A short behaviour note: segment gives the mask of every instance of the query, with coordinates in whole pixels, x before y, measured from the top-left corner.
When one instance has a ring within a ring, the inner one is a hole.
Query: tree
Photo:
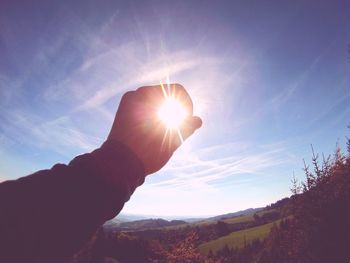
[[[299,181],[295,176],[294,171],[293,173],[293,177],[291,181],[292,183],[292,185],[290,189],[293,195],[299,195],[297,194],[301,193],[302,188]]]
[[[189,263],[204,262],[204,260],[197,249],[198,235],[195,231],[191,231],[185,239],[181,241],[174,245],[172,249],[167,253],[165,262],[174,263]]]
[[[230,230],[229,229],[228,224],[223,221],[219,220],[216,225],[216,229],[219,236],[223,236],[229,234]]]

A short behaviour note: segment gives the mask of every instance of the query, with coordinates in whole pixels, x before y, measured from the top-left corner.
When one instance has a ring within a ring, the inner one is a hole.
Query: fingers
[[[133,104],[132,108],[128,107],[128,110],[135,112],[137,119],[141,118],[145,119],[149,118],[154,121],[153,124],[158,123],[152,128],[159,126],[163,128],[164,125],[160,124],[158,119],[155,115],[166,96],[172,96],[177,100],[185,107],[189,117],[187,117],[177,131],[173,130],[172,135],[168,134],[166,136],[171,141],[170,145],[173,145],[174,150],[180,146],[183,141],[193,134],[196,130],[200,128],[202,124],[202,120],[196,116],[192,116],[193,112],[193,103],[188,93],[182,85],[174,83],[176,84],[168,84],[140,87],[135,91],[127,92],[123,97],[122,101],[125,101],[125,104]],[[157,131],[154,135],[155,137],[158,133]]]
[[[193,113],[193,104],[192,100],[190,96],[186,90],[182,85],[176,83],[174,84],[170,84],[170,95],[183,104],[183,105],[189,113],[191,116]]]
[[[179,101],[186,109],[191,116],[193,112],[193,104],[189,94],[183,86],[179,84],[175,83],[173,84],[164,84],[152,86],[147,86],[141,87],[136,90],[140,98],[143,98],[149,103],[155,107],[158,107],[162,100],[168,97],[172,97]]]
[[[166,92],[167,95],[173,95],[177,93],[185,94],[183,95],[189,97],[189,95],[183,86],[177,83],[173,83],[171,84],[165,84],[149,86],[144,86],[137,89],[136,91],[140,93],[147,93],[156,91],[159,92]]]

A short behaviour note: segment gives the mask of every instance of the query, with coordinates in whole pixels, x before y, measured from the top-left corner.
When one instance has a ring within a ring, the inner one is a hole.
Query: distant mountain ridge
[[[116,218],[112,219],[113,223],[115,223],[119,224],[123,222],[129,222],[146,220],[153,219],[163,219],[169,221],[177,220],[181,220],[189,223],[206,220],[214,220],[212,221],[218,220],[225,219],[237,216],[244,215],[250,215],[263,209],[265,208],[263,207],[259,207],[261,208],[250,208],[243,210],[242,210],[235,212],[224,214],[213,216],[190,217],[182,216],[168,216],[154,215],[132,214],[126,214],[122,213],[117,216]]]
[[[233,217],[242,216],[251,215],[264,209],[266,207],[262,207],[258,208],[250,208],[243,210],[231,213],[230,213],[219,215],[212,217],[206,218],[205,221],[215,221],[232,218]]]
[[[118,225],[119,230],[140,230],[151,229],[169,226],[173,226],[186,224],[188,223],[182,220],[173,220],[169,221],[164,219],[159,218],[157,219],[146,219],[128,222],[123,222]]]
[[[135,231],[151,229],[166,227],[171,226],[184,225],[199,222],[217,221],[236,217],[241,216],[246,216],[251,215],[264,209],[265,208],[250,208],[243,210],[239,211],[205,218],[184,218],[171,220],[167,220],[163,218],[150,218],[146,216],[140,215],[133,215],[123,214],[115,218],[110,221],[106,222],[105,227],[112,228],[124,231]]]
[[[194,217],[178,216],[165,216],[161,215],[143,214],[136,214],[120,213],[116,218],[112,219],[113,221],[118,222],[126,222],[142,220],[147,219],[156,219],[161,218],[169,221],[174,220],[183,220],[189,222],[197,221],[205,219],[209,217],[209,216]]]

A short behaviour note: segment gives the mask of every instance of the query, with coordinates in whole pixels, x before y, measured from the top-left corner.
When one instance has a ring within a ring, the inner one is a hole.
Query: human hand
[[[183,122],[176,128],[167,128],[165,124],[159,119],[158,114],[159,109],[165,99],[161,85],[141,87],[135,91],[130,91],[124,94],[122,98],[111,130],[108,139],[118,141],[129,147],[143,163],[146,175],[153,173],[161,169],[165,165],[172,155],[175,150],[181,145],[182,139],[184,140],[194,133],[195,130],[201,127],[202,121],[199,117],[193,116],[193,105],[190,96],[182,86],[178,84],[169,84],[170,92],[183,106],[187,114]]]

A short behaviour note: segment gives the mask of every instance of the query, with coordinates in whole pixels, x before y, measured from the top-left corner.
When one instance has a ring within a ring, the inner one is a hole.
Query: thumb
[[[192,117],[188,117],[184,122],[184,123],[181,128],[181,133],[184,140],[188,138],[190,136],[198,129],[202,126],[202,121],[200,117],[196,116],[190,116]]]

